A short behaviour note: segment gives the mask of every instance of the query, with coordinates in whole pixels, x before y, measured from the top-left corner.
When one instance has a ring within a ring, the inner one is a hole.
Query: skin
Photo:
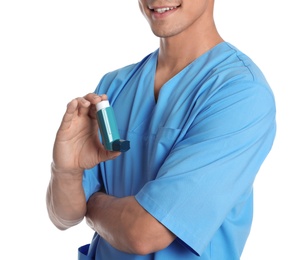
[[[141,207],[133,196],[118,198],[99,192],[93,194],[86,204],[82,183],[83,170],[94,166],[102,162],[116,158],[121,153],[106,151],[98,138],[98,128],[95,116],[95,104],[102,100],[107,99],[106,95],[100,96],[90,93],[85,96],[74,99],[68,105],[55,139],[53,151],[52,173],[47,192],[47,207],[50,219],[61,230],[67,229],[79,223],[85,218],[89,226],[98,233],[114,247],[124,252],[136,254],[147,254],[166,248],[176,237],[166,228]],[[198,57],[219,43],[223,41],[217,31],[213,17],[214,0],[138,0],[141,11],[151,27],[153,33],[160,38],[160,47],[154,89],[156,99],[158,99],[159,90],[167,81]],[[152,9],[175,7],[173,10],[160,14]]]

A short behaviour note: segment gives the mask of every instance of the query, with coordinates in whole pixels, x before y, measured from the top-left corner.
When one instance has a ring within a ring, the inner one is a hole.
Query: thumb
[[[105,150],[105,156],[104,154],[105,160],[103,161],[112,160],[116,158],[121,155],[121,152],[117,151],[113,151]]]

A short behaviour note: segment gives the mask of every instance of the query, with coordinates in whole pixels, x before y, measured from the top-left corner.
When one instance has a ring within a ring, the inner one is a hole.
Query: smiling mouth
[[[172,6],[174,7],[170,7],[156,8],[151,8],[149,9],[153,12],[156,12],[160,14],[173,10],[178,8],[180,6]]]

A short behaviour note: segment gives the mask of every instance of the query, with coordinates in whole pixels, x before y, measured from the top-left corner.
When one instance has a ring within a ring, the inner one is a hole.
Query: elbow
[[[167,243],[157,244],[147,241],[141,239],[137,239],[132,242],[130,242],[129,247],[129,251],[128,253],[139,255],[147,255],[161,250],[167,247],[171,243]]]
[[[55,215],[51,214],[49,214],[49,218],[56,228],[62,231],[69,229],[69,228],[74,226],[82,222],[83,218],[78,219],[74,220],[68,220],[60,218]]]
[[[138,255],[147,255],[151,253],[155,252],[152,248],[150,244],[149,246],[146,242],[139,240],[141,239],[132,241],[132,240],[131,236],[129,241],[126,241],[126,250],[124,250],[126,253]],[[158,251],[157,249],[156,251]]]
[[[49,218],[56,228],[60,230],[65,230],[80,223],[81,223],[85,216],[85,208],[83,208],[77,211],[66,211],[57,209],[57,207],[55,208],[54,204],[50,198],[50,196],[47,196],[47,203],[46,205]]]
[[[61,231],[67,230],[69,227],[67,227],[63,225],[62,225],[59,223],[52,221],[52,222],[57,229]]]
[[[81,223],[84,218],[84,217],[83,213],[77,214],[68,215],[64,214],[64,215],[56,213],[52,204],[48,204],[47,206],[47,210],[49,218],[56,228],[63,231],[80,223]]]
[[[146,232],[147,228],[143,229],[139,229],[135,231],[133,231],[133,227],[126,236],[126,240],[128,248],[128,253],[139,255],[147,255],[161,250],[167,247],[174,241],[175,237],[176,236],[167,230],[163,233],[159,233],[155,234],[150,232]]]
[[[139,255],[147,255],[154,252],[151,245],[150,245],[141,239],[136,238],[136,240],[130,242],[128,246],[129,246],[129,253]]]

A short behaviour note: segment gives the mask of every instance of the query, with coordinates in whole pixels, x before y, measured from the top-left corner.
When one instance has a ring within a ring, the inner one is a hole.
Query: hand
[[[93,167],[100,162],[115,158],[120,155],[120,152],[114,152],[105,150],[104,146],[100,143],[98,135],[98,129],[95,104],[101,101],[108,99],[106,95],[99,96],[95,94],[90,93],[85,96],[77,98],[68,103],[67,108],[57,133],[53,151],[53,166],[56,171],[67,173],[82,173],[84,169]]]

